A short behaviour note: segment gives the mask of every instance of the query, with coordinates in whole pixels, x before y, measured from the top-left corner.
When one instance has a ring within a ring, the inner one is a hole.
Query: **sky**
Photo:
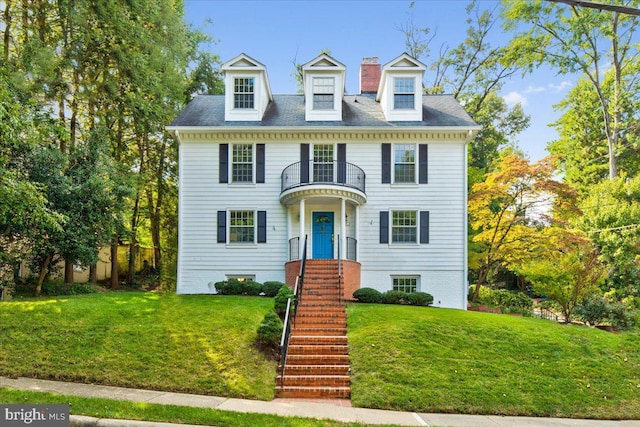
[[[328,0],[290,1],[262,0],[257,1],[185,0],[186,20],[196,28],[212,36],[216,43],[207,47],[225,62],[244,52],[266,66],[273,94],[296,94],[297,85],[291,74],[294,69],[293,62],[305,63],[313,59],[324,49],[329,49],[332,57],[346,65],[346,91],[351,94],[359,92],[359,69],[363,57],[377,57],[382,65],[405,52],[405,37],[399,28],[407,23],[412,13],[415,26],[422,28],[427,27],[436,34],[430,46],[432,56],[420,59],[428,64],[434,59],[442,45],[454,47],[464,40],[468,16],[465,10],[469,0],[419,0],[409,9],[410,1],[401,0],[389,1],[352,1]],[[540,69],[532,74],[516,76],[504,86],[501,94],[510,106],[519,101],[531,119],[531,126],[517,137],[518,146],[533,162],[547,155],[546,144],[557,137],[555,130],[549,127],[561,114],[552,109],[567,93],[575,83],[575,77],[559,76],[547,69]],[[507,38],[497,27],[491,44],[496,46]],[[481,8],[494,8],[498,1],[479,1]],[[425,72],[425,82],[432,80],[431,71]]]

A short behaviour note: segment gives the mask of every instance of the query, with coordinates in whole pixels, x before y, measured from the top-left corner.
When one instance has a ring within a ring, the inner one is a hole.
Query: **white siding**
[[[366,173],[367,202],[359,208],[360,223],[356,225],[354,207],[346,206],[349,217],[348,236],[355,237],[355,226],[359,227],[358,257],[362,267],[361,286],[374,287],[383,291],[391,288],[391,275],[420,275],[421,289],[434,295],[434,306],[465,308],[466,283],[465,206],[466,200],[465,167],[466,149],[463,141],[414,141],[428,144],[428,184],[381,184],[381,141],[372,142],[348,139],[346,161],[360,166]],[[298,236],[298,204],[286,207],[279,202],[282,169],[300,160],[300,143],[321,143],[325,141],[259,141],[265,144],[266,167],[264,184],[239,185],[218,183],[218,142],[180,141],[180,224],[178,293],[209,293],[213,291],[212,284],[225,278],[229,274],[254,274],[257,281],[284,280],[284,265],[288,259],[288,236]],[[217,242],[217,211],[230,209],[267,210],[267,243],[240,248]],[[398,245],[379,243],[379,212],[391,209],[429,211],[429,244]],[[333,211],[335,215],[335,235],[340,233],[340,201],[336,200],[308,200],[305,207],[306,231],[311,236],[311,211]],[[291,230],[287,229],[287,209],[289,209]],[[384,143],[403,142],[389,140]]]

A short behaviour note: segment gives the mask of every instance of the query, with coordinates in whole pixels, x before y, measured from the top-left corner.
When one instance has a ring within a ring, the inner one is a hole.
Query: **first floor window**
[[[417,211],[392,211],[392,229],[391,231],[392,243],[417,243]]]
[[[232,182],[246,182],[250,183],[253,182],[253,144],[233,144],[232,161]]]
[[[405,276],[401,277],[393,277],[393,290],[396,291],[406,292],[409,293],[416,292],[418,288],[418,277],[412,277]]]
[[[234,78],[234,108],[239,109],[254,109],[254,78]]]
[[[230,211],[229,232],[229,241],[232,243],[254,243],[255,239],[255,228],[254,211]]]

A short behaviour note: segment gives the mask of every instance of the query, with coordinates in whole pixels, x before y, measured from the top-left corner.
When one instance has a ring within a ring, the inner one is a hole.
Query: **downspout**
[[[464,143],[463,158],[464,169],[463,206],[463,216],[464,220],[463,235],[463,262],[464,288],[462,306],[463,311],[467,309],[468,294],[469,290],[468,269],[468,146],[474,134],[473,130],[469,130],[468,135]]]

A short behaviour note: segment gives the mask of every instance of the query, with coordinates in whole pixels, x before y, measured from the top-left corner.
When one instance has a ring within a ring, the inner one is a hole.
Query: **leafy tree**
[[[497,170],[488,174],[485,181],[474,186],[469,197],[469,209],[470,223],[475,233],[472,240],[476,245],[477,252],[470,254],[470,268],[478,268],[478,278],[472,300],[477,299],[481,287],[485,284],[488,277],[499,265],[512,269],[548,251],[563,247],[572,240],[581,240],[567,229],[561,219],[574,212],[576,193],[571,187],[553,179],[555,164],[553,157],[548,157],[536,163],[530,164],[527,160],[516,155],[508,155],[502,159]]]
[[[640,176],[627,179],[620,177],[602,182],[591,187],[589,194],[581,203],[581,207],[585,214],[575,224],[589,234],[599,251],[602,261],[611,269],[607,282],[607,287],[617,289],[616,295],[620,298],[630,295],[640,295],[640,248],[638,244],[640,237]]]
[[[563,251],[548,252],[543,256],[518,267],[518,272],[527,278],[533,285],[535,291],[550,298],[558,304],[567,323],[572,322],[574,310],[586,299],[601,292],[599,286],[606,276],[606,268],[599,263],[597,254],[587,242],[578,245],[572,250],[567,252]]]
[[[618,157],[621,144],[621,135],[630,130],[631,123],[624,117],[625,105],[631,97],[638,97],[638,79],[640,68],[640,48],[633,38],[640,22],[634,17],[616,12],[579,7],[575,5],[570,7],[551,2],[522,0],[503,0],[502,14],[505,21],[505,28],[518,31],[518,25],[524,26],[516,35],[514,43],[520,54],[512,58],[520,65],[533,69],[543,63],[549,64],[561,74],[581,73],[597,96],[601,116],[600,125],[606,138],[609,178],[614,179],[619,173]],[[625,5],[634,7],[639,4],[639,0],[625,1]]]

